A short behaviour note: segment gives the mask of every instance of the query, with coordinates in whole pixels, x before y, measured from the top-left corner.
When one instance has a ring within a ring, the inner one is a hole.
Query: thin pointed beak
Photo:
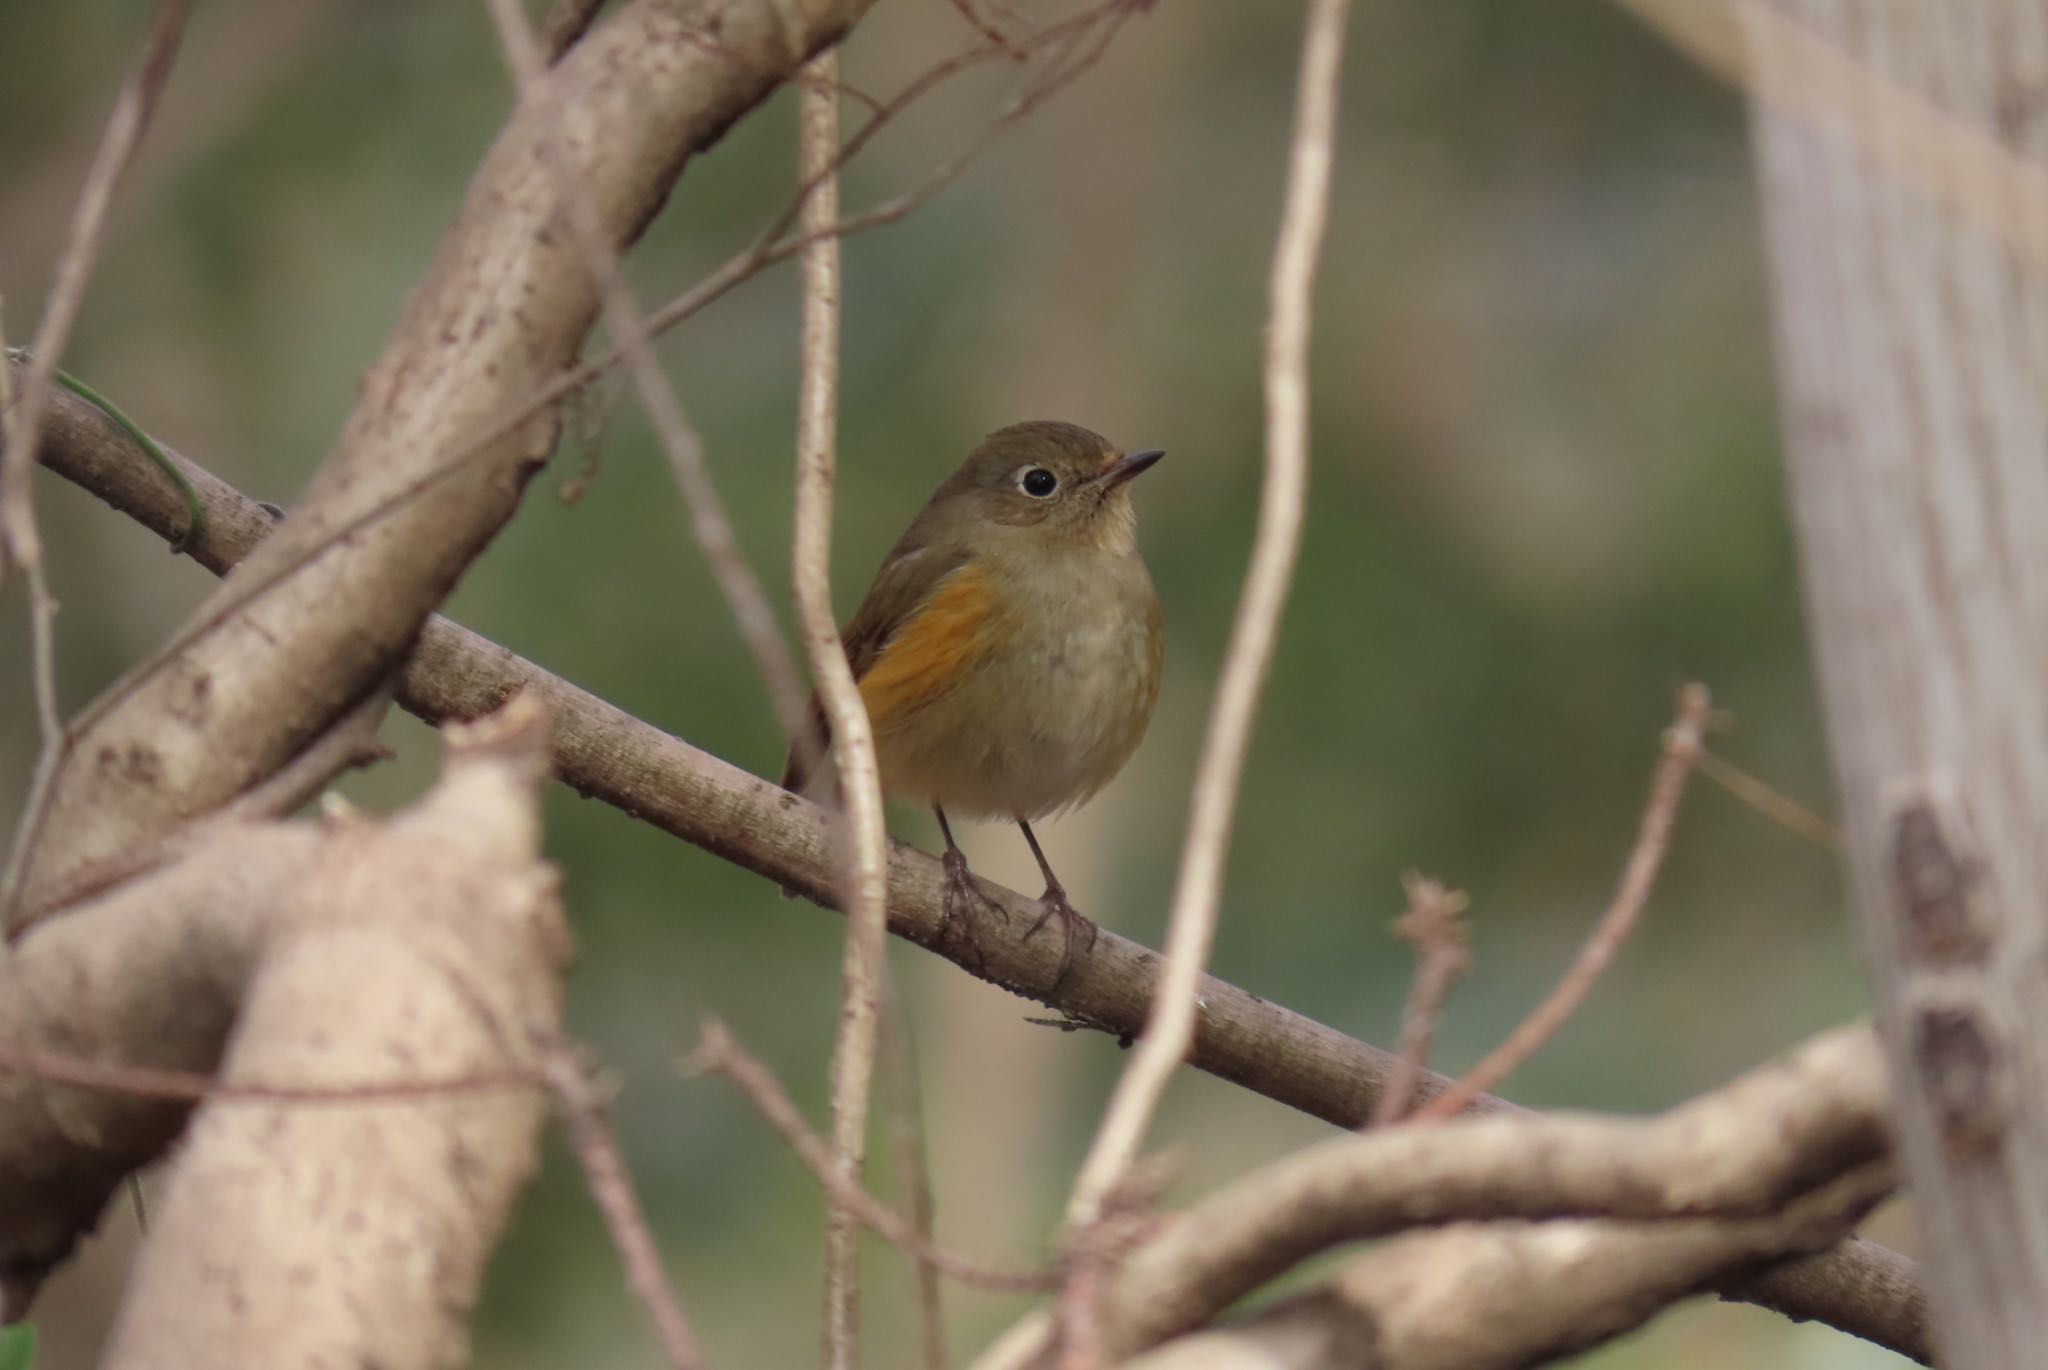
[[[1126,483],[1158,462],[1166,455],[1163,449],[1150,449],[1124,455],[1116,462],[1097,476],[1095,480],[1105,492]]]

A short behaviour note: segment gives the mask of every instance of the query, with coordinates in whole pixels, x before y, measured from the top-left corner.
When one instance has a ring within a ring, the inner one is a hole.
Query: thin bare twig
[[[599,288],[604,325],[624,360],[688,508],[692,533],[750,652],[786,735],[795,742],[805,726],[807,710],[795,663],[764,590],[744,557],[697,434],[652,350],[652,334],[619,271],[618,255],[558,139],[545,139],[541,147],[561,190],[586,266]],[[528,19],[518,0],[486,0],[523,101],[556,104],[549,72]]]
[[[1453,1116],[1499,1084],[1553,1036],[1581,1004],[1633,929],[1652,889],[1670,843],[1675,817],[1689,778],[1701,752],[1712,701],[1706,686],[1692,682],[1680,690],[1677,714],[1664,736],[1663,753],[1656,769],[1637,836],[1613,901],[1563,978],[1548,997],[1495,1049],[1443,1094],[1412,1116],[1416,1122]]]
[[[827,176],[837,176],[856,154],[912,105],[951,78],[998,57],[1029,57],[1044,49],[1053,53],[1039,71],[1020,80],[1009,101],[961,150],[970,156],[1000,129],[1037,106],[1094,64],[1126,15],[1130,0],[1103,0],[1099,5],[1038,30],[1014,45],[998,42],[968,48],[939,62],[908,83],[838,146],[830,163],[802,181],[793,197],[740,257],[778,251],[775,261],[804,249],[805,237],[787,238],[811,196]],[[944,171],[960,161],[958,151],[911,194],[952,177]],[[657,332],[668,325],[670,308],[681,308],[687,295],[650,318]],[[1090,47],[1085,40],[1099,29],[1102,39]]]
[[[79,312],[97,258],[114,190],[147,130],[189,17],[190,0],[157,0],[139,62],[121,88],[81,190],[48,299],[32,344],[18,406],[8,417],[8,449],[0,465],[0,542],[15,563],[28,572],[41,563],[41,544],[33,516],[27,481],[55,369]]]
[[[831,1065],[832,1143],[836,1167],[856,1184],[864,1163],[886,960],[886,835],[877,763],[869,720],[840,638],[832,603],[829,568],[836,455],[836,428],[841,268],[837,239],[823,236],[804,249],[795,508],[792,557],[797,610],[818,696],[830,720],[844,815],[840,825],[848,911],[839,1028]],[[839,156],[838,58],[835,51],[813,58],[800,81],[800,175],[814,190],[804,199],[802,225],[809,232],[830,227],[839,216],[838,180],[832,169]],[[825,1265],[824,1364],[831,1370],[848,1370],[859,1361],[859,1218],[834,1201],[828,1214]]]
[[[13,886],[67,744],[58,698],[54,625],[58,604],[50,588],[29,480],[58,361],[66,347],[95,264],[115,188],[149,126],[189,17],[190,0],[158,0],[139,62],[122,87],[86,177],[31,350],[19,395],[9,404],[8,381],[0,378],[0,432],[6,439],[0,454],[0,584],[10,564],[20,567],[28,584],[33,678],[40,737],[39,754],[17,832],[14,857],[0,883],[0,909],[12,899]],[[5,368],[4,337],[0,337],[0,370]]]
[[[1072,1260],[1069,1275],[1060,1292],[1058,1304],[1059,1334],[1058,1370],[1095,1370],[1103,1362],[1103,1342],[1099,1306],[1106,1262],[1100,1258]]]
[[[948,1276],[972,1287],[994,1292],[1045,1292],[1058,1286],[1058,1278],[1052,1271],[1012,1271],[988,1266],[957,1254],[920,1237],[913,1224],[842,1173],[827,1143],[811,1129],[768,1068],[744,1049],[721,1022],[706,1021],[698,1046],[680,1065],[689,1074],[722,1076],[735,1084],[838,1203],[860,1216],[862,1222],[882,1239],[916,1255]]]
[[[1700,772],[1739,800],[1780,825],[1817,846],[1839,854],[1844,850],[1843,834],[1836,824],[1703,746],[1696,761]]]
[[[31,809],[36,795],[47,787],[65,743],[56,676],[54,622],[57,605],[50,589],[26,474],[29,461],[14,462],[11,455],[35,440],[34,432],[24,432],[28,404],[25,398],[17,410],[5,339],[4,324],[0,324],[0,425],[14,426],[17,431],[0,448],[0,585],[4,585],[10,567],[20,564],[27,582],[30,604],[30,658],[41,748],[31,786]],[[24,479],[15,480],[17,466]]]
[[[567,1042],[556,1040],[538,1043],[543,1071],[558,1105],[572,1146],[583,1169],[592,1198],[604,1220],[631,1291],[643,1307],[670,1370],[701,1370],[705,1362],[668,1277],[618,1142],[605,1113],[606,1101],[579,1054]]]
[[[17,465],[25,475],[33,463],[33,454],[25,454],[18,463],[10,457],[15,445],[7,439],[7,426],[11,421],[15,395],[11,362],[17,354],[7,346],[4,318],[4,297],[0,297],[0,589],[16,561],[12,549],[14,539],[9,529],[16,520],[17,497],[28,540],[36,545],[40,560],[40,543],[34,520],[32,499],[26,479],[17,480],[13,473]]]
[[[1400,1064],[1375,1103],[1369,1127],[1383,1127],[1399,1120],[1410,1104],[1416,1086],[1427,1067],[1434,1036],[1450,988],[1469,968],[1467,932],[1462,916],[1468,901],[1463,891],[1448,890],[1438,882],[1411,871],[1402,877],[1410,907],[1395,923],[1396,934],[1417,948],[1418,964],[1404,1013],[1398,1051]]]
[[[1165,949],[1166,963],[1144,1032],[1076,1183],[1066,1215],[1071,1229],[1096,1221],[1131,1166],[1168,1079],[1187,1054],[1195,1028],[1198,987],[1214,936],[1224,865],[1250,735],[1297,556],[1305,503],[1308,457],[1308,354],[1313,282],[1326,218],[1348,0],[1312,0],[1307,17],[1285,203],[1272,272],[1264,370],[1266,395],[1265,474],[1254,550],[1201,756]]]
[[[1028,55],[1047,48],[1055,50],[1040,72],[1027,75],[996,114],[917,185],[859,213],[818,228],[795,227],[825,174],[836,176],[867,144],[914,103],[951,78],[1011,51],[993,44],[968,49],[934,65],[891,98],[839,146],[829,166],[806,181],[749,246],[646,317],[647,330],[658,336],[677,326],[764,270],[800,254],[815,242],[838,239],[899,222],[948,187],[1003,130],[1030,114],[1095,66],[1129,13],[1129,0],[1105,0],[1102,4],[1020,39],[1016,50]],[[478,442],[509,430],[611,370],[624,359],[624,347],[615,339],[609,347],[562,373]],[[449,464],[461,462],[468,454],[457,453]]]
[[[553,0],[542,19],[540,27],[540,43],[550,64],[558,60],[587,32],[603,5],[604,0]]]
[[[1025,54],[994,21],[981,14],[971,0],[949,0],[951,7],[974,29],[993,43],[1000,46],[1016,60],[1022,60]]]
[[[900,995],[886,1005],[882,1082],[898,1186],[909,1222],[923,1248],[934,1241],[935,1211],[920,1073],[913,1027]],[[924,1370],[946,1370],[949,1360],[942,1303],[941,1271],[918,1248],[910,1254],[919,1316]]]

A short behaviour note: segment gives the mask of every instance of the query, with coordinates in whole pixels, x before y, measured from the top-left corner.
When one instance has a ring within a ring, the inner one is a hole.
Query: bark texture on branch
[[[872,0],[632,0],[603,18],[552,70],[560,105],[515,112],[475,177],[462,208],[364,387],[353,416],[289,521],[202,606],[164,661],[148,663],[112,690],[69,749],[38,827],[28,832],[12,873],[14,907],[27,906],[79,865],[106,858],[219,804],[275,770],[385,676],[463,570],[514,510],[523,483],[551,451],[557,427],[552,412],[491,438],[497,422],[571,362],[595,314],[597,292],[571,231],[555,160],[566,162],[615,249],[637,238],[687,162],[819,49],[840,37]],[[434,475],[482,439],[489,439],[445,478]],[[418,492],[382,517],[358,522],[408,491]]]
[[[557,718],[554,765],[565,783],[832,907],[838,891],[824,825],[816,808],[605,703],[487,639],[438,616],[431,620],[400,682],[400,703],[432,723],[476,716],[519,689],[535,692]],[[901,844],[891,844],[891,931],[952,959],[967,971],[1111,1031],[1129,1035],[1141,1027],[1157,972],[1157,955],[1106,930],[1093,947],[1077,948],[1064,979],[1059,939],[1023,937],[1036,918],[1036,900],[986,881],[980,887],[1007,915],[983,928],[977,947],[944,937],[938,862]],[[1348,1129],[1366,1123],[1381,1088],[1402,1067],[1395,1056],[1220,981],[1206,982],[1192,1065]],[[1925,1309],[1915,1263],[1881,1246],[1850,1239],[1834,1250],[1729,1284],[1724,1293],[1803,1319],[1816,1319],[1926,1361]],[[185,527],[183,499],[124,433],[83,401],[60,394],[40,456],[45,464],[171,540]],[[192,555],[218,573],[269,531],[270,520],[254,503],[202,469],[182,463],[209,511],[206,531]],[[1418,1097],[1435,1098],[1449,1083],[1425,1071]],[[1478,1107],[1494,1111],[1511,1106],[1487,1096]]]
[[[1124,1356],[1205,1322],[1246,1294],[1330,1246],[1451,1220],[1566,1215],[1648,1219],[1705,1216],[1766,1217],[1826,1180],[1889,1156],[1884,1074],[1877,1044],[1866,1027],[1828,1033],[1790,1055],[1652,1120],[1514,1115],[1381,1129],[1308,1147],[1245,1176],[1186,1212],[1140,1250],[1107,1282],[1099,1331],[1110,1351]]]
[[[1734,1220],[1686,1219],[1656,1222],[1573,1220],[1463,1224],[1394,1238],[1348,1264],[1320,1289],[1288,1301],[1240,1326],[1197,1333],[1123,1363],[1123,1370],[1500,1370],[1543,1364],[1636,1328],[1672,1303],[1756,1261],[1787,1250],[1823,1248],[1838,1240],[1896,1183],[1890,1164],[1875,1161],[1803,1195],[1782,1214]]]
[[[373,1365],[390,1370],[466,1365],[470,1312],[515,1198],[535,1170],[546,1099],[532,1087],[356,1102],[214,1101],[202,1106],[178,1157],[117,1319],[104,1363],[112,1370],[176,1370],[199,1365]],[[538,705],[523,699],[453,738],[447,775],[425,800],[386,823],[350,818],[323,825],[320,863],[292,888],[293,923],[268,937],[221,1068],[225,1083],[347,1088],[381,1080],[458,1080],[516,1067],[559,1030],[559,974],[568,951],[554,871],[541,861],[538,791],[546,772],[546,723]]]
[[[546,775],[547,723],[537,704],[527,699],[453,736],[445,777],[423,800],[386,822],[351,815],[308,824],[225,823],[164,867],[35,926],[0,968],[0,1040],[111,1064],[219,1074],[241,1096],[208,1098],[193,1117],[115,1326],[108,1366],[377,1364],[396,1370],[462,1363],[468,1312],[514,1197],[535,1165],[543,1105],[537,1085],[462,1088],[460,1081],[515,1078],[532,1058],[531,1037],[559,1030],[559,973],[568,953],[554,873],[539,857],[538,789]],[[17,1317],[42,1276],[90,1229],[123,1176],[158,1156],[192,1115],[191,1101],[7,1075],[0,1082],[0,1288]],[[366,1098],[305,1099],[305,1090],[364,1091]],[[376,1092],[397,1082],[420,1087],[401,1097]]]
[[[129,884],[24,938],[0,963],[0,1040],[17,1047],[138,1066],[206,1072],[216,1063],[261,944],[257,917],[279,890],[310,868],[319,839],[310,827],[237,826],[215,836],[200,857],[176,862],[148,881]],[[159,1156],[187,1121],[189,1103],[49,1084],[22,1074],[0,1075],[0,1321],[22,1317],[44,1276],[94,1227],[108,1198],[125,1176]]]
[[[1926,1237],[1943,1364],[1963,1368],[2032,1364],[2048,1336],[2048,832],[2048,285],[2028,247],[2042,239],[2037,188],[2048,154],[2040,91],[2048,59],[2048,14],[2035,0],[1983,0],[1971,5],[1778,0],[1748,24],[1780,351],[1790,490],[1855,891],[1880,988],[1880,1021],[1892,1054],[1902,1147]],[[1847,92],[1848,108],[1816,109],[1815,88]],[[1933,133],[1948,147],[1988,155],[1924,157]]]

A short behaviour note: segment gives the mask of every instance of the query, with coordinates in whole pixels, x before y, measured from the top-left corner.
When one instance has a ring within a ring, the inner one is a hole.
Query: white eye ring
[[[1059,486],[1058,476],[1048,468],[1035,464],[1029,464],[1019,468],[1012,476],[1013,484],[1023,493],[1035,499],[1046,499],[1057,493]],[[1043,477],[1043,480],[1034,480],[1033,477]]]

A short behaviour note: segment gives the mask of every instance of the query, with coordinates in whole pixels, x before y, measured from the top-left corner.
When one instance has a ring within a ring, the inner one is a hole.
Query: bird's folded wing
[[[965,548],[950,546],[913,547],[908,536],[893,551],[841,637],[849,662],[871,716],[884,718],[940,693],[979,648],[981,633],[993,608],[984,577],[969,570],[970,555]],[[830,742],[830,724],[821,701],[813,694],[810,710],[817,753],[821,755]],[[800,793],[809,778],[798,749],[792,747],[781,783],[784,788]]]

